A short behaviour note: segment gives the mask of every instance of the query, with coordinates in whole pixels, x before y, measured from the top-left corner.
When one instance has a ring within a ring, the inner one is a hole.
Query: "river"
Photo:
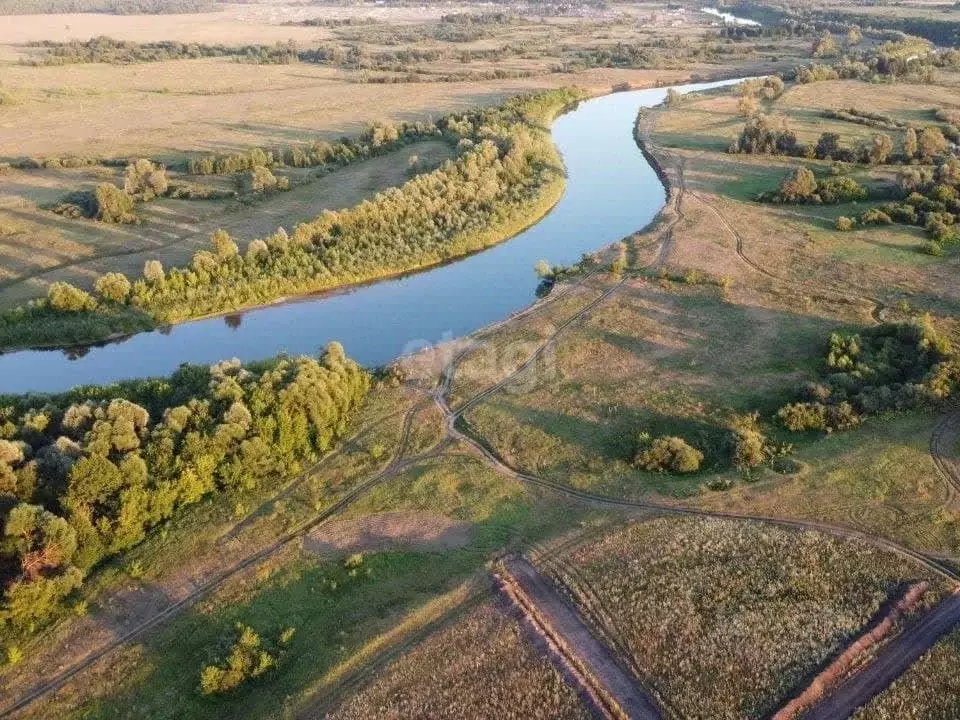
[[[539,259],[566,266],[584,255],[617,241],[649,224],[665,202],[665,191],[656,174],[634,143],[633,128],[638,109],[662,103],[668,89],[659,88],[616,93],[585,101],[556,120],[551,131],[567,167],[567,188],[561,200],[543,220],[506,242],[447,265],[337,293],[315,296],[226,316],[195,321],[80,350],[26,350],[0,355],[0,392],[58,392],[80,384],[100,384],[128,378],[168,375],[182,363],[210,364],[233,356],[247,362],[281,354],[314,354],[330,340],[340,340],[349,355],[366,366],[376,366],[427,345],[463,336],[521,309],[534,300],[538,282],[533,267]],[[677,86],[679,92],[688,92],[737,83],[737,80]]]

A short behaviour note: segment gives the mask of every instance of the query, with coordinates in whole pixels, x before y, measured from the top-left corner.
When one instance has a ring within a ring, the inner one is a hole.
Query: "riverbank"
[[[477,111],[464,116],[451,116],[440,123],[453,140],[460,136],[460,158],[343,212],[327,212],[297,227],[292,240],[283,232],[250,244],[257,250],[241,257],[235,244],[196,253],[189,267],[170,269],[162,279],[131,279],[132,290],[126,303],[90,300],[87,310],[58,309],[41,300],[0,316],[0,350],[80,347],[150,329],[268,306],[292,298],[343,290],[431,268],[509,240],[540,221],[562,197],[566,180],[563,161],[550,136],[549,129],[555,118],[587,96],[581,90],[570,88],[513,99],[496,111]]]
[[[576,109],[557,118],[547,134],[547,123],[524,116],[524,127],[532,125],[551,158],[563,157],[565,175],[553,160],[532,202],[514,202],[515,212],[483,216],[495,222],[492,227],[473,223],[475,245],[463,247],[467,254],[450,257],[449,242],[430,269],[357,285],[341,286],[319,295],[302,296],[281,285],[264,284],[270,304],[244,312],[219,306],[220,313],[126,337],[118,342],[73,348],[67,355],[53,350],[27,350],[0,355],[0,392],[56,392],[78,385],[101,385],[139,377],[163,377],[183,363],[206,365],[232,357],[251,362],[278,353],[312,354],[327,341],[339,340],[362,365],[376,368],[427,346],[466,336],[530,306],[539,280],[533,268],[542,259],[554,266],[575,265],[583,256],[647,230],[668,198],[653,166],[638,149],[633,131],[638,108],[657,105],[666,97],[666,87],[607,93],[579,104]],[[303,280],[315,281],[316,275],[308,271],[315,257],[302,250],[303,244],[319,247],[329,260],[329,248],[311,243],[316,226],[282,239],[306,260],[287,264]],[[258,265],[268,268],[273,261],[265,258],[258,264],[236,255],[230,260],[215,263],[214,274],[221,272],[220,264],[232,266],[231,272],[249,272]],[[196,284],[198,273],[169,272],[165,283]],[[709,89],[717,82],[678,86],[681,93]],[[490,234],[508,227],[510,243]],[[336,279],[328,272],[319,276],[324,283]],[[384,193],[383,201],[396,196],[397,190]],[[201,253],[202,260],[209,261],[214,253]],[[554,104],[550,117],[563,109]],[[330,216],[321,230],[332,227]],[[413,259],[422,264],[425,252]]]

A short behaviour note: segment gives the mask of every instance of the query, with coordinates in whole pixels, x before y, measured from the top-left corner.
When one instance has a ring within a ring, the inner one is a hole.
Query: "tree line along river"
[[[633,128],[638,110],[663,102],[667,87],[610,94],[586,101],[556,120],[551,132],[564,160],[568,180],[564,196],[540,222],[504,243],[454,262],[402,277],[226,316],[199,320],[79,350],[25,350],[0,355],[0,392],[61,391],[80,384],[101,384],[129,378],[167,375],[183,363],[209,364],[232,357],[251,362],[278,354],[314,354],[331,340],[341,341],[349,355],[364,365],[377,366],[427,345],[467,335],[530,304],[538,282],[533,267],[542,258],[555,265],[567,265],[646,226],[665,202],[665,189],[634,141]],[[734,84],[738,80],[677,86],[681,93]]]

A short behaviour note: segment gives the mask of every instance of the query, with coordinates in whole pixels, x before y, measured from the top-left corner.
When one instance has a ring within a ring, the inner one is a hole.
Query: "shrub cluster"
[[[338,167],[373,156],[389,152],[406,144],[427,138],[439,136],[443,133],[437,124],[417,122],[393,124],[388,122],[380,122],[367,127],[357,139],[344,138],[335,143],[319,140],[309,144],[276,149],[254,148],[245,152],[222,155],[213,155],[190,159],[187,163],[187,172],[196,175],[221,175],[249,171],[257,167],[271,168],[284,165],[301,168],[310,167]]]
[[[802,166],[789,174],[780,182],[777,192],[760,194],[759,200],[780,203],[792,203],[833,204],[866,200],[868,192],[852,178],[845,176],[831,176],[818,181],[812,171]]]
[[[282,230],[270,237],[251,244],[243,256],[234,250],[224,255],[219,247],[198,252],[189,266],[134,281],[127,307],[157,322],[176,322],[192,317],[264,303],[284,295],[300,294],[367,280],[440,262],[490,244],[527,222],[531,211],[541,212],[554,198],[562,177],[549,135],[541,128],[557,113],[583,96],[578,89],[561,89],[515,98],[499,108],[488,108],[445,118],[437,124],[443,135],[458,139],[459,156],[430,173],[424,173],[353,208],[337,212],[326,211],[315,220],[299,225],[291,238]],[[0,340],[22,322],[40,319],[45,327],[54,327],[58,310],[48,303],[0,315]],[[387,126],[376,126],[369,131],[369,143],[390,143],[393,137]]]
[[[823,116],[830,119],[836,119],[886,130],[904,130],[908,127],[907,123],[883,114],[859,110],[851,106],[847,109],[822,111]]]
[[[641,433],[638,438],[638,445],[634,460],[635,465],[647,471],[666,472],[680,474],[692,473],[699,470],[704,457],[703,453],[690,445],[682,438],[670,436],[662,436],[654,438],[647,433]]]
[[[824,132],[813,145],[801,143],[785,117],[773,117],[762,114],[754,114],[755,108],[749,105],[745,106],[741,97],[740,113],[749,117],[738,139],[729,145],[728,152],[733,153],[783,155],[802,158],[878,164],[886,163],[893,153],[893,141],[887,134],[878,134],[855,147],[842,147],[838,133]],[[922,152],[906,153],[900,160],[909,160],[915,157],[933,157],[946,149],[946,142],[936,128],[931,128]]]
[[[260,677],[278,664],[282,653],[282,648],[289,643],[295,631],[291,628],[282,632],[274,648],[266,648],[258,633],[251,627],[242,623],[236,623],[236,639],[223,660],[203,666],[200,675],[200,693],[207,696],[223,694],[234,690],[250,680]]]
[[[938,334],[929,319],[906,323],[885,323],[856,335],[831,334],[821,380],[804,386],[801,401],[787,405],[778,412],[778,419],[790,431],[818,430],[843,430],[857,425],[863,416],[887,410],[914,408],[926,402],[950,397],[960,376],[960,367],[954,357],[949,341]]]
[[[242,61],[260,64],[287,64],[299,62],[299,54],[294,41],[272,45],[228,46],[170,41],[143,43],[113,39],[107,36],[99,36],[85,41],[73,40],[64,43],[50,41],[36,42],[32,46],[44,48],[46,52],[38,58],[24,62],[35,65],[56,65],[90,63],[129,64],[212,57],[234,57]]]
[[[957,220],[960,215],[960,158],[950,157],[932,169],[920,167],[905,168],[900,174],[899,183],[903,196],[901,200],[887,203],[863,213],[859,219],[863,225],[876,224],[888,225],[896,222],[925,228],[930,238],[923,251],[935,255],[942,254],[944,244],[956,242],[960,237],[957,231]]]
[[[319,360],[311,357],[282,358],[248,367],[232,360],[209,367],[184,366],[169,378],[78,389],[62,395],[7,398],[0,411],[0,524],[5,538],[0,549],[0,632],[24,633],[55,610],[58,601],[78,585],[83,571],[140,542],[151,528],[171,517],[177,510],[215,492],[257,486],[293,474],[331,448],[344,429],[350,413],[362,403],[369,386],[369,376],[332,343]]]
[[[125,224],[137,223],[139,219],[135,212],[135,199],[122,189],[111,183],[100,183],[95,189],[78,191],[69,194],[55,206],[50,209],[54,212],[69,218],[79,218],[84,217],[98,220],[106,223]]]

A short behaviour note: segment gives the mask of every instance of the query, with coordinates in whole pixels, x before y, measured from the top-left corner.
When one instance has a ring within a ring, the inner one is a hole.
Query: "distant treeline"
[[[952,19],[896,16],[895,9],[886,14],[872,14],[858,13],[854,7],[838,9],[799,7],[760,3],[749,0],[740,0],[730,9],[734,14],[759,21],[766,25],[776,26],[803,25],[820,30],[826,29],[835,32],[843,32],[855,26],[864,30],[895,31],[924,38],[941,46],[957,46],[960,42],[960,21]]]
[[[150,43],[116,40],[105,35],[85,41],[76,40],[65,43],[46,41],[30,44],[46,50],[40,57],[21,60],[24,65],[57,65],[87,63],[129,64],[215,57],[229,57],[239,61],[260,64],[290,64],[301,62],[358,70],[410,71],[413,63],[449,60],[466,63],[477,60],[499,60],[524,54],[523,48],[506,45],[494,48],[474,49],[439,48],[408,48],[371,52],[357,44],[324,43],[315,48],[300,50],[294,41],[280,42],[270,45],[227,46],[167,41]]]
[[[566,88],[515,98],[501,107],[451,115],[437,122],[439,133],[458,144],[459,157],[350,209],[337,212],[326,211],[313,221],[299,225],[291,236],[281,230],[270,237],[252,241],[244,254],[222,230],[214,235],[211,250],[198,250],[189,266],[165,271],[156,260],[146,263],[143,277],[124,284],[122,275],[97,284],[99,298],[60,282],[52,286],[48,298],[0,315],[0,346],[21,346],[87,334],[90,341],[134,324],[148,322],[164,324],[265,303],[281,297],[335,288],[425,267],[486,247],[515,233],[543,214],[559,199],[563,185],[562,163],[545,128],[562,109],[584,97],[581,90]],[[400,135],[395,127],[381,124],[370,129],[372,144],[396,142]]]
[[[321,18],[313,18],[297,21],[289,21],[283,24],[287,26],[316,27],[332,28],[357,26],[377,24],[381,21],[371,17]]]
[[[210,12],[218,10],[217,5],[209,0],[0,0],[0,15],[55,14],[78,13],[99,13],[121,15],[154,14],[172,14]]]
[[[392,45],[413,43],[429,40],[456,43],[472,42],[477,40],[494,36],[503,26],[523,22],[520,17],[509,13],[499,12],[487,12],[483,13],[454,13],[441,16],[439,23],[427,23],[412,25],[371,24],[365,26],[351,25],[341,27],[337,32],[338,37],[344,40],[382,45]]]
[[[296,44],[292,42],[263,45],[230,46],[168,41],[145,43],[117,40],[104,35],[85,41],[74,40],[66,43],[47,41],[30,44],[47,50],[37,59],[24,60],[24,64],[49,65],[96,63],[125,64],[211,57],[234,57],[244,61],[261,64],[288,64],[298,62],[299,56]]]
[[[418,122],[403,122],[398,124],[378,123],[366,128],[357,139],[343,138],[335,143],[319,140],[309,144],[274,149],[256,148],[240,153],[204,156],[187,160],[187,172],[196,175],[220,175],[246,171],[258,166],[264,167],[285,166],[302,168],[306,167],[343,166],[359,160],[392,151],[406,144],[427,138],[444,135],[441,129],[437,124]]]
[[[81,584],[86,573],[100,562],[141,542],[152,528],[167,521],[182,508],[214,494],[279,484],[328,452],[343,433],[351,413],[362,404],[369,387],[369,375],[346,357],[338,343],[331,343],[321,357],[280,358],[248,366],[230,360],[210,367],[184,366],[168,378],[80,388],[61,395],[0,397],[0,639],[11,641],[35,631]]]

